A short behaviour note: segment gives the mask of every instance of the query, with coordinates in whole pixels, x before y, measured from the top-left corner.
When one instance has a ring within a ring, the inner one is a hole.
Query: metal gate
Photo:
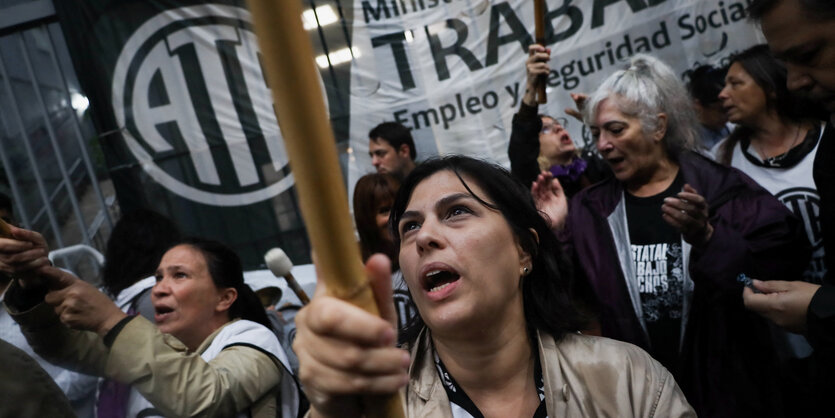
[[[41,232],[54,250],[79,243],[103,250],[113,224],[113,213],[116,209],[114,193],[107,176],[98,146],[97,135],[86,111],[89,104],[77,81],[51,1],[8,1],[0,1],[0,167],[0,191],[12,198],[15,219],[20,226]],[[92,261],[81,257],[66,257],[64,266],[84,275]]]

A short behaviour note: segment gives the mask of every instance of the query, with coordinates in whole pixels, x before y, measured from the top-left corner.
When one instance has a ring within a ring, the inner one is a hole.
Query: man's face
[[[835,20],[813,16],[802,8],[798,0],[784,0],[762,17],[762,30],[767,39],[769,46],[777,58],[785,62],[788,72],[787,86],[790,90],[799,92],[820,103],[831,113],[835,113]]]
[[[410,167],[412,162],[409,153],[409,147],[404,144],[397,150],[390,145],[389,142],[382,138],[372,138],[369,142],[369,156],[371,157],[372,163],[378,173],[388,173],[393,175],[398,178],[403,178],[406,174],[407,169]]]

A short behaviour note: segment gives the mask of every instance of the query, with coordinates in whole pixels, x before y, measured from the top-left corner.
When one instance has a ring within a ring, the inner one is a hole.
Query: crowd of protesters
[[[241,262],[232,249],[216,241],[181,237],[175,224],[151,211],[127,213],[114,229],[107,251],[102,290],[51,264],[45,240],[39,233],[10,226],[11,236],[0,239],[0,295],[8,321],[0,323],[1,391],[15,394],[11,378],[31,387],[29,402],[0,406],[0,416],[89,416],[108,417],[166,416],[359,417],[373,395],[401,395],[407,416],[468,418],[489,416],[550,417],[822,417],[835,415],[826,397],[835,385],[835,292],[832,277],[835,229],[835,4],[825,0],[753,0],[748,10],[769,41],[733,55],[724,69],[701,65],[681,80],[667,64],[648,54],[633,55],[593,91],[572,93],[577,108],[566,113],[587,126],[595,147],[580,150],[564,127],[568,118],[539,114],[535,87],[549,71],[550,49],[533,44],[524,65],[527,88],[513,121],[508,150],[510,170],[466,156],[447,156],[419,162],[409,129],[387,121],[369,132],[369,155],[377,172],[361,177],[354,188],[353,211],[363,261],[380,310],[379,317],[331,296],[321,283],[313,300],[296,315],[292,351],[254,291],[244,283]]]

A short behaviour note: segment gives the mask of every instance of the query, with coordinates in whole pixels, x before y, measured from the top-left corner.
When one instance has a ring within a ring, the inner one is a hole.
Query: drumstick
[[[545,19],[545,0],[534,0],[535,30],[535,42],[540,45],[545,46],[545,31],[544,27]],[[546,75],[540,75],[537,80],[537,86],[536,91],[537,103],[542,104],[547,104],[546,89]]]
[[[329,293],[375,314],[379,312],[361,261],[361,257],[355,239],[348,207],[348,199],[339,167],[334,137],[326,114],[312,47],[301,21],[302,10],[299,0],[248,0],[262,56],[266,79],[271,87],[277,116],[295,180],[302,213],[316,258],[320,278],[324,279]],[[403,417],[403,410],[398,393],[388,396],[370,396],[365,398],[366,415],[370,417]]]
[[[267,268],[277,277],[284,278],[288,286],[297,296],[303,305],[307,305],[310,301],[310,298],[296,280],[291,271],[293,267],[293,263],[283,250],[279,248],[273,248],[266,253],[264,257]]]

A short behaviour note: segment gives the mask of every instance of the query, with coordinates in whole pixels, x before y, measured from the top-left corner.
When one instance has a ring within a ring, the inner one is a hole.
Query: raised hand
[[[704,198],[693,188],[689,184],[685,184],[682,192],[678,193],[676,197],[667,197],[662,205],[662,218],[668,223],[680,231],[685,241],[695,246],[700,246],[709,241],[713,233],[713,227],[709,222],[709,218],[708,205]]]
[[[371,314],[346,302],[328,295],[321,279],[311,303],[298,312],[296,319],[297,332],[293,347],[299,359],[299,377],[305,388],[311,403],[313,416],[357,417],[362,415],[360,396],[372,394],[392,394],[408,383],[409,353],[395,347],[396,333],[394,326],[396,319],[392,295],[390,262],[385,256],[378,254],[371,257],[366,264],[366,273],[370,280],[382,318]]]
[[[45,280],[51,290],[45,297],[44,301],[53,306],[57,315],[64,324],[71,328],[96,332],[103,336],[115,325],[126,316],[112,301],[109,297],[88,283],[63,270],[54,267],[48,266],[39,270],[41,278]]]
[[[63,323],[72,328],[97,332],[103,335],[125,315],[108,297],[86,282],[65,271],[52,266],[48,258],[48,246],[42,235],[36,232],[10,226],[12,238],[0,238],[0,270],[17,278],[23,288],[33,285],[42,286],[49,290],[43,300],[54,307],[57,314]]]
[[[583,113],[587,104],[589,96],[583,93],[571,93],[570,95],[575,104],[576,108],[565,108],[564,111],[566,114],[573,117],[582,123],[583,122]]]
[[[536,90],[540,76],[547,77],[550,72],[550,68],[549,64],[550,58],[550,49],[538,44],[531,44],[528,49],[529,55],[526,61],[526,90],[522,100],[527,106],[537,106],[536,95]]]
[[[37,269],[51,265],[48,256],[48,246],[42,235],[36,232],[9,226],[12,236],[8,238],[0,238],[0,271],[19,279],[22,286],[27,286],[38,281]]]
[[[549,226],[553,230],[562,230],[565,224],[568,213],[568,205],[567,198],[561,185],[558,179],[554,178],[550,172],[543,171],[532,184],[531,193],[537,208],[542,214]]]

